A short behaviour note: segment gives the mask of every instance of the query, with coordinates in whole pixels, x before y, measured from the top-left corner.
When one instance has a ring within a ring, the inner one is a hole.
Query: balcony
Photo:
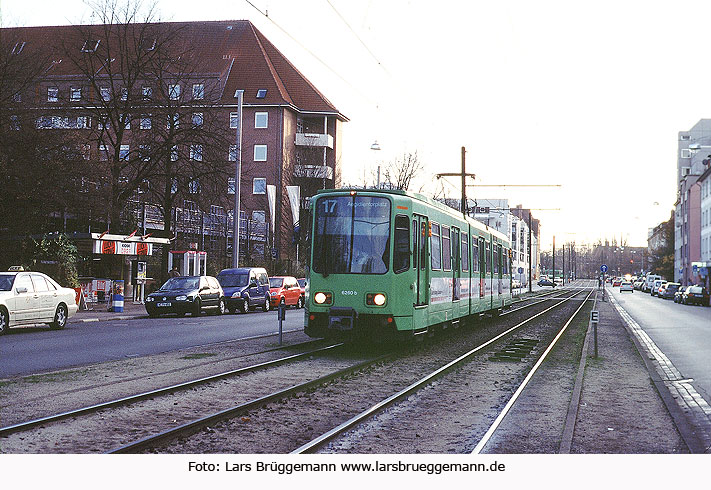
[[[333,150],[333,136],[327,134],[307,133],[296,133],[296,138],[295,143],[297,146],[320,147],[326,147]]]
[[[333,168],[328,166],[318,165],[296,165],[294,169],[294,177],[300,177],[326,179],[333,179]]]

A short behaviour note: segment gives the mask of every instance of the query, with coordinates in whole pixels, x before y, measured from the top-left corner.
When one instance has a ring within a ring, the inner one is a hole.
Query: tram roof
[[[346,193],[355,192],[358,194],[364,193],[373,194],[387,194],[404,196],[423,201],[430,205],[459,218],[462,215],[460,211],[422,194],[398,189],[368,189],[352,187],[335,189],[319,189],[316,194],[339,193]],[[504,234],[494,228],[490,227],[484,223],[467,216],[466,219],[470,225],[480,230],[491,234],[504,241],[508,241],[508,237]]]

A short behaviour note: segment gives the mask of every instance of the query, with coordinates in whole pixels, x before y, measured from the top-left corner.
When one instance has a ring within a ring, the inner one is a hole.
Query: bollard
[[[124,280],[115,280],[113,287],[113,312],[123,312],[124,306]]]
[[[283,321],[285,320],[286,308],[286,307],[284,303],[280,302],[279,306],[278,307],[279,329],[279,344],[281,347],[282,343]]]

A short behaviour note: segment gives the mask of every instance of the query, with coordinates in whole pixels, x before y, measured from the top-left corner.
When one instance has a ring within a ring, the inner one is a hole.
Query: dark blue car
[[[264,268],[235,268],[233,269],[224,269],[218,274],[217,279],[222,287],[225,295],[227,309],[232,313],[239,309],[241,312],[245,313],[250,310],[260,307],[265,311],[269,311],[270,307],[269,286],[269,278]]]

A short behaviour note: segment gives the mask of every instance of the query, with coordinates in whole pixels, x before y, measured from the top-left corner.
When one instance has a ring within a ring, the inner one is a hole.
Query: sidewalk
[[[98,303],[90,304],[90,310],[80,310],[73,316],[68,319],[68,323],[92,322],[114,320],[124,320],[148,317],[144,304],[135,304],[131,301],[126,300],[124,304],[123,312],[117,312],[107,311],[112,303]]]

